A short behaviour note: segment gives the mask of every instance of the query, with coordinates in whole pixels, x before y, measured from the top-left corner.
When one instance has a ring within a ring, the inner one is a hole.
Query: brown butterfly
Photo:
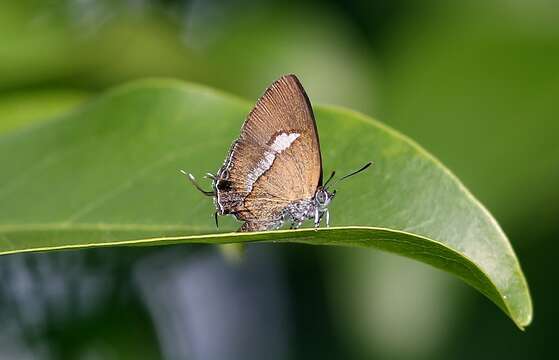
[[[325,214],[327,226],[329,225],[328,205],[335,195],[336,191],[329,191],[327,185],[336,172],[322,185],[322,162],[317,128],[310,102],[301,84],[295,75],[285,75],[271,85],[260,98],[242,126],[240,137],[234,142],[224,163],[215,175],[207,173],[207,177],[212,178],[212,191],[205,191],[196,182],[191,173],[187,175],[197,189],[206,195],[213,196],[216,208],[215,219],[217,227],[217,215],[232,215],[244,222],[239,231],[262,231],[280,228],[286,220],[291,222],[291,228],[298,228],[306,219],[314,219],[315,228],[319,227],[321,220]],[[370,161],[360,169],[338,180],[341,180],[364,170],[371,165]]]

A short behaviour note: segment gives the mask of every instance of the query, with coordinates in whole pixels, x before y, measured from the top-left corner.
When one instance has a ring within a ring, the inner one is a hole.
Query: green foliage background
[[[521,4],[513,1],[451,3],[431,0],[420,5],[404,0],[393,2],[305,2],[294,8],[271,2],[256,5],[246,2],[205,7],[199,2],[171,2],[132,4],[125,2],[16,2],[0,4],[0,131],[15,132],[32,122],[62,114],[110,86],[144,76],[170,76],[204,84],[255,100],[264,85],[284,72],[298,73],[315,103],[337,103],[377,117],[414,138],[448,165],[495,215],[514,245],[531,285],[536,307],[535,321],[526,333],[520,333],[485,299],[449,277],[418,264],[381,254],[353,249],[288,247],[275,250],[286,273],[288,297],[298,306],[293,310],[288,345],[291,358],[372,358],[483,358],[493,353],[512,358],[549,356],[555,316],[553,301],[557,291],[548,282],[557,274],[551,256],[558,247],[556,240],[559,166],[557,160],[557,108],[554,103],[559,91],[557,7],[545,1]],[[138,263],[161,249],[118,249],[87,252],[3,257],[0,265],[3,278],[1,318],[10,330],[5,334],[15,354],[42,349],[45,358],[74,358],[90,351],[106,358],[157,358],[168,355],[158,342],[153,317],[132,280]],[[194,261],[207,251],[205,247],[178,248],[174,252]],[[95,301],[86,312],[79,305],[79,291],[90,291]],[[52,295],[45,280],[58,285],[59,295]],[[104,292],[93,291],[95,281],[104,283]],[[2,172],[3,180],[15,175]]]

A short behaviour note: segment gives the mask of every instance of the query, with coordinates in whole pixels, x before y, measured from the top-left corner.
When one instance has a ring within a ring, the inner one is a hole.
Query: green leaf
[[[221,233],[216,233],[212,219],[213,203],[194,189],[178,172],[183,168],[198,175],[218,169],[251,106],[248,102],[196,85],[164,80],[148,80],[119,88],[61,118],[7,134],[0,138],[0,162],[3,178],[0,188],[0,254],[36,251],[123,245],[159,245],[180,243],[297,242],[310,244],[373,247],[397,253],[429,264],[454,274],[490,298],[521,328],[530,323],[532,314],[530,295],[517,259],[506,237],[490,214],[444,166],[411,140],[366,116],[342,108],[316,106],[316,116],[320,134],[325,172],[335,169],[340,173],[348,172],[371,160],[376,163],[371,169],[340,184],[337,197],[330,207],[334,227],[317,231],[310,229],[245,234],[233,233],[240,225],[230,218],[223,218]]]

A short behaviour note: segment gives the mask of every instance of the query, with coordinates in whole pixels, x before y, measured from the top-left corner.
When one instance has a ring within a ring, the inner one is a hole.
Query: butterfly
[[[324,216],[329,227],[329,215],[328,206],[336,194],[335,190],[329,191],[328,183],[333,179],[335,171],[323,185],[322,161],[317,127],[311,104],[301,84],[295,75],[284,75],[272,84],[259,99],[242,126],[239,138],[234,141],[228,155],[223,164],[215,174],[208,173],[206,177],[212,179],[212,191],[205,191],[196,181],[194,176],[181,170],[199,191],[206,195],[213,197],[216,210],[214,214],[216,225],[218,227],[218,215],[232,215],[244,222],[238,231],[244,232],[272,230],[279,228],[287,221],[291,222],[291,229],[300,227],[305,220],[313,219],[315,228],[319,227]],[[338,181],[361,172],[371,165],[370,161],[358,170],[339,179]]]

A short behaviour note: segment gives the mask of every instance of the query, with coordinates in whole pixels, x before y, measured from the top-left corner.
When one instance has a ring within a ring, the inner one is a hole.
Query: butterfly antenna
[[[325,183],[324,183],[323,187],[326,187],[328,183],[332,180],[335,175],[335,171],[332,171],[331,175],[329,177]]]
[[[192,174],[188,173],[187,174],[184,170],[180,170],[180,172],[186,176],[188,176],[187,177],[195,187],[198,190],[202,193],[207,196],[213,196],[216,194],[212,191],[206,191],[196,182],[195,178]]]
[[[369,162],[367,163],[359,169],[338,179],[331,185],[332,187],[336,185],[336,184],[345,179],[355,175],[365,170],[373,164],[373,162]]]

